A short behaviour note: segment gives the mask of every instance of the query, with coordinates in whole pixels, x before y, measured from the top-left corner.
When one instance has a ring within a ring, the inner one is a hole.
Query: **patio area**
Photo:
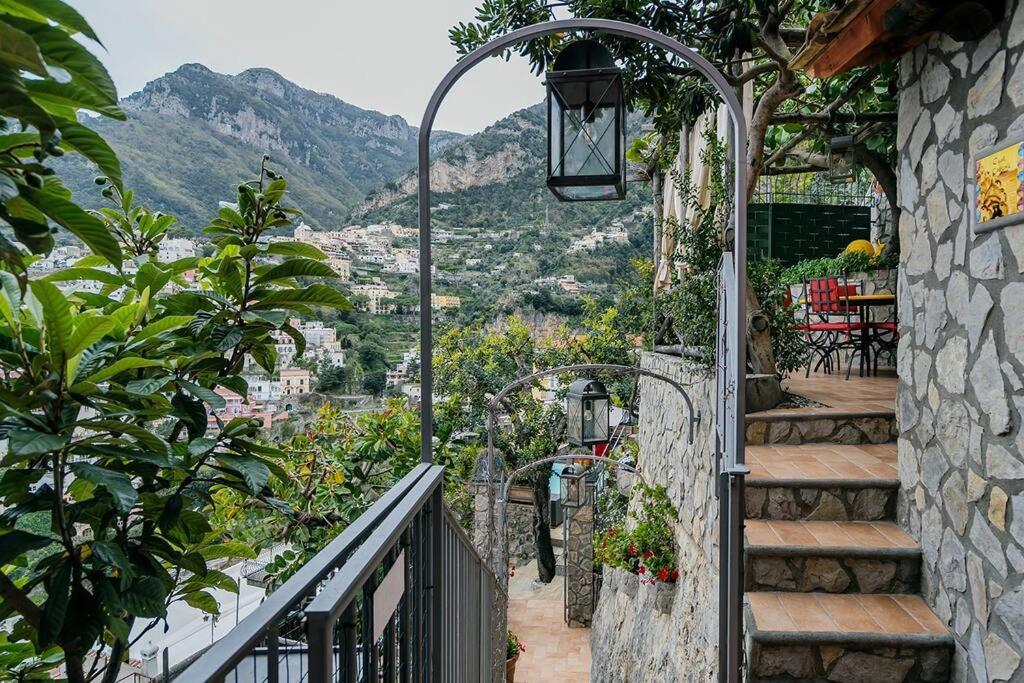
[[[563,613],[563,595],[564,577],[560,575],[547,585],[536,583],[537,570],[535,562],[517,569],[515,576],[509,580],[508,628],[520,637],[526,648],[518,660],[514,683],[571,682],[589,681],[591,657],[589,642],[590,629],[570,628],[565,624]]]

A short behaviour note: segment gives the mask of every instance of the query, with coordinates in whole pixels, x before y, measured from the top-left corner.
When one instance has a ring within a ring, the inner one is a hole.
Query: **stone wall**
[[[900,328],[898,409],[901,492],[898,517],[921,543],[924,555],[923,592],[938,615],[948,623],[956,641],[954,681],[1024,680],[1024,470],[1024,434],[1021,430],[1024,393],[1024,226],[975,235],[970,226],[972,153],[1006,138],[1024,136],[1024,0],[1009,0],[1006,20],[979,41],[963,44],[938,35],[903,57],[900,66],[900,102],[897,140],[902,257],[899,292]]]
[[[666,383],[644,377],[641,384],[638,467],[647,483],[664,485],[679,512],[675,527],[680,575],[677,590],[667,591],[659,585],[639,585],[635,576],[615,571],[605,575],[591,627],[592,681],[700,681],[717,679],[718,605],[718,502],[714,495],[713,378],[691,375],[679,358],[646,352],[642,359],[642,367],[664,373],[691,388],[690,398],[703,416],[691,445],[687,445],[687,410],[678,392]]]

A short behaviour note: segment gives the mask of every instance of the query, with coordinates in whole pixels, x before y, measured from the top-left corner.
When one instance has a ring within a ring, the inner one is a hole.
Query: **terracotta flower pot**
[[[514,683],[515,671],[516,665],[519,658],[518,652],[515,656],[506,660],[506,683]]]

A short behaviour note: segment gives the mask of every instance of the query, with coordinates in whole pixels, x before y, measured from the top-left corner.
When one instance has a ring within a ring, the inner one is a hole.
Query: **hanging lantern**
[[[853,149],[857,139],[854,135],[844,135],[830,138],[828,160],[829,180],[834,183],[848,183],[853,181],[855,177],[855,165],[853,157]]]
[[[566,465],[559,474],[559,489],[561,505],[566,509],[578,509],[587,503],[587,471],[583,468],[572,465]]]
[[[547,76],[548,154],[548,188],[560,201],[622,200],[625,196],[625,109],[621,73],[607,49],[595,41],[584,40],[571,43],[559,54]]]
[[[587,379],[578,379],[570,385],[566,397],[567,430],[569,443],[578,446],[589,446],[608,442],[610,433],[609,414],[610,397],[604,385],[599,381]]]

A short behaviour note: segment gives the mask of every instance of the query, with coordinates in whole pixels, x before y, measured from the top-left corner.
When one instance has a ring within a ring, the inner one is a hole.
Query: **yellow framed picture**
[[[974,178],[972,224],[975,232],[985,232],[1024,221],[1024,139],[1013,142],[1007,142],[979,151],[973,166]]]

